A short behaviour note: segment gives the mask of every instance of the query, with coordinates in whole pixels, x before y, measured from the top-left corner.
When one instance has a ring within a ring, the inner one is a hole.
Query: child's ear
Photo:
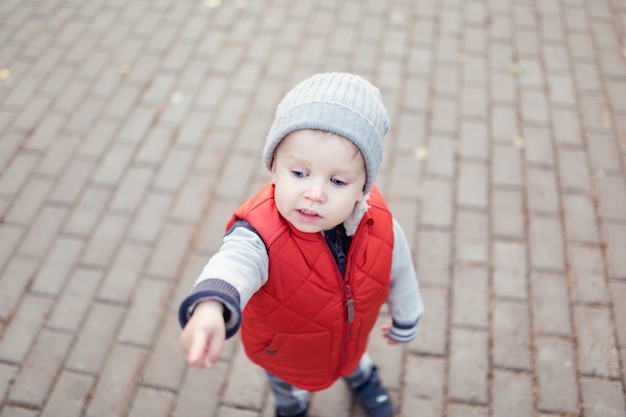
[[[272,161],[271,172],[271,183],[275,184],[276,176],[276,167],[275,160]]]

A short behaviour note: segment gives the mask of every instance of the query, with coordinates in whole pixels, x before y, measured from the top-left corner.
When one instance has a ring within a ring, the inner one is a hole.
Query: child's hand
[[[186,325],[180,337],[180,343],[185,359],[189,365],[201,368],[203,367],[208,368],[212,367],[219,358],[223,348],[225,339],[225,326],[223,314],[223,305],[219,302],[215,300],[206,300],[197,305],[190,319]]]
[[[383,336],[387,339],[387,343],[390,345],[397,345],[401,344],[401,343],[391,338],[390,334],[391,324],[385,324],[381,326],[381,330],[383,331]]]

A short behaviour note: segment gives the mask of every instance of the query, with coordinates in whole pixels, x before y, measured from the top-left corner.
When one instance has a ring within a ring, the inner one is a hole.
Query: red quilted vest
[[[244,348],[249,358],[272,374],[300,388],[315,391],[327,388],[338,378],[349,374],[355,369],[366,348],[369,334],[375,324],[381,307],[388,297],[393,245],[392,217],[378,191],[374,187],[368,201],[369,209],[361,221],[353,238],[347,258],[345,280],[342,276],[322,233],[306,233],[298,231],[280,216],[274,201],[274,185],[270,184],[236,210],[228,225],[228,230],[236,219],[244,219],[254,227],[266,245],[269,256],[269,280],[250,300],[244,310],[241,331]]]

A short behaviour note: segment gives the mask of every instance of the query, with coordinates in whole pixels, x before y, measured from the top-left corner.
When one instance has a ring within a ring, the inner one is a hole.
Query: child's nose
[[[308,186],[306,195],[310,200],[321,203],[325,203],[327,197],[325,187],[325,182],[317,180],[311,182],[309,188]]]

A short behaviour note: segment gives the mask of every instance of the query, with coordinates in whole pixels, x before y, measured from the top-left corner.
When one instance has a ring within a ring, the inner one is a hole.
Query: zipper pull
[[[350,297],[346,301],[345,305],[347,313],[347,319],[348,323],[352,323],[354,320],[355,313],[354,304],[354,299]]]

